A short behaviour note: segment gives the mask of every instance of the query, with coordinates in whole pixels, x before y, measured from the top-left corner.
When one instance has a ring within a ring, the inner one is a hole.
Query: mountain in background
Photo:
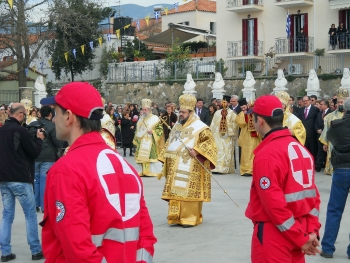
[[[119,16],[119,9],[120,11],[120,15],[124,17],[128,16],[133,18],[133,20],[146,18],[145,17],[150,15],[150,19],[154,17],[154,6],[161,6],[164,8],[168,6],[169,10],[174,8],[174,4],[158,4],[146,7],[134,4],[122,4],[124,5],[117,6],[111,6],[111,8],[116,10],[116,15],[114,16]]]

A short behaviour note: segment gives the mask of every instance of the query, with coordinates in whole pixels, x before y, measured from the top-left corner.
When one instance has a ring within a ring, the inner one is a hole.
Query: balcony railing
[[[258,5],[263,6],[263,0],[227,0],[227,8],[241,7],[247,5]]]
[[[257,41],[229,41],[227,44],[227,57],[233,57],[254,56],[263,56],[263,41],[255,40]]]
[[[350,34],[340,34],[336,35],[333,35],[328,37],[328,49],[329,51],[336,50],[343,50],[349,52],[350,52]]]
[[[275,5],[284,8],[301,7],[306,7],[313,6],[314,4],[314,0],[275,0]],[[321,0],[317,0],[319,1]]]
[[[282,54],[297,53],[304,52],[309,53],[313,53],[314,51],[314,37],[292,37],[288,38],[276,38],[275,40],[275,44],[276,54]]]

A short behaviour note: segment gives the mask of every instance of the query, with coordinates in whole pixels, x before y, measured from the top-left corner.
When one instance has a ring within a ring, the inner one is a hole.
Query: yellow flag
[[[48,62],[51,69],[52,67],[52,59],[49,59]]]
[[[149,21],[150,17],[148,16],[146,16],[145,19],[147,26],[149,26]]]
[[[98,41],[100,45],[101,47],[102,45],[102,37],[100,37],[99,39],[98,37]]]
[[[68,61],[68,52],[65,52],[64,54],[66,61],[67,63]]]
[[[167,6],[164,10],[167,17],[168,13],[169,10]]]
[[[127,24],[129,25],[124,26],[124,30],[125,30],[130,27],[131,24]]]
[[[85,44],[80,46],[81,48],[82,54],[84,55],[85,48]]]
[[[119,40],[120,38],[120,29],[116,30],[116,35]]]
[[[35,74],[36,72],[36,67],[35,64],[32,68],[32,69],[34,72]]]
[[[13,6],[13,0],[8,0],[8,4],[9,3],[11,10]]]

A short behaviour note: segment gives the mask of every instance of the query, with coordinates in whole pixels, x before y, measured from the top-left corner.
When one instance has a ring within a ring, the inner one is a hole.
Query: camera
[[[45,125],[44,123],[41,123],[37,125],[30,125],[32,124],[27,125],[27,129],[32,137],[35,138],[36,138],[37,130],[39,129],[44,135],[46,138],[46,131],[43,129]]]

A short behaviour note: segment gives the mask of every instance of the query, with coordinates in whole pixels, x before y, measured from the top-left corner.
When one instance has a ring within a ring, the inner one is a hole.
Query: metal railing
[[[227,8],[240,7],[246,5],[258,5],[263,6],[263,0],[226,0],[226,6]]]
[[[335,35],[329,35],[328,38],[328,50],[334,50],[349,49],[349,53],[350,51],[350,34],[337,34]]]
[[[295,53],[304,52],[313,53],[314,51],[314,37],[291,37],[289,38],[276,38],[275,41],[275,46],[276,54],[282,54]]]
[[[19,91],[13,90],[0,90],[0,104],[8,104],[12,102],[18,101],[19,95]]]
[[[227,57],[231,57],[252,56],[263,56],[263,41],[258,40],[256,41],[228,41],[227,44]]]

